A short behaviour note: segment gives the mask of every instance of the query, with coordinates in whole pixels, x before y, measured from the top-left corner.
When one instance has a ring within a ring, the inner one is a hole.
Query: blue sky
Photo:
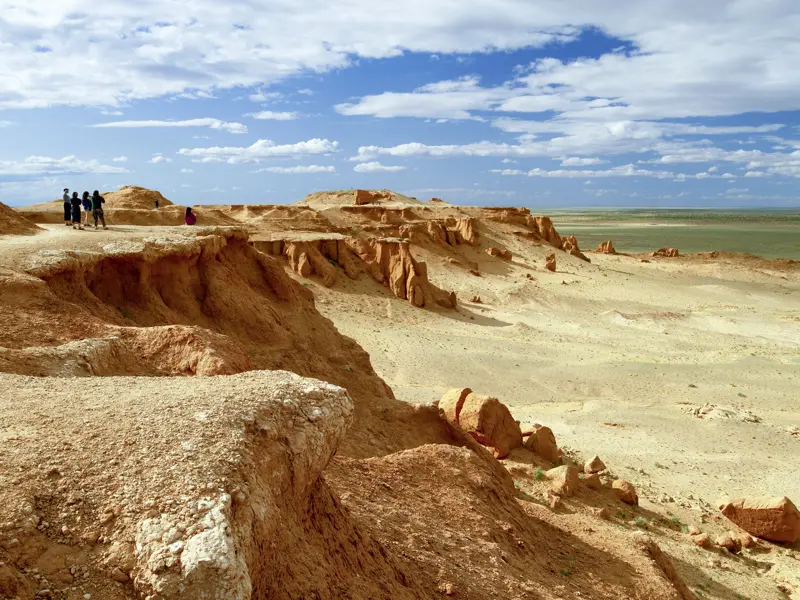
[[[535,0],[412,0],[402,3],[379,0],[257,0],[170,2],[109,0],[101,5],[85,0],[0,0],[0,199],[16,206],[58,198],[61,188],[111,190],[128,183],[154,188],[180,204],[295,202],[316,189],[388,188],[425,199],[435,196],[455,203],[544,207],[635,206],[800,207],[800,7],[790,0],[718,0],[692,1],[580,0],[558,3]]]

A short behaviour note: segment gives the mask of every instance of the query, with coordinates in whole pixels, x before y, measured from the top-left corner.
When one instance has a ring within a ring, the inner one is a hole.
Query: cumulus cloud
[[[245,134],[249,131],[246,126],[240,123],[232,122],[225,122],[218,119],[210,118],[195,119],[176,121],[154,120],[144,120],[134,121],[134,120],[110,122],[91,125],[94,128],[175,128],[206,127],[217,130],[221,130],[236,134]]]
[[[255,172],[265,172],[281,174],[303,174],[326,173],[335,173],[336,171],[335,166],[305,165],[300,166],[288,167],[269,167],[261,169]]]
[[[300,115],[296,112],[286,112],[264,111],[253,113],[249,113],[243,116],[250,117],[259,120],[271,120],[286,121],[298,119]]]
[[[180,170],[180,173],[187,174],[194,173],[194,171],[192,169],[184,168]]]
[[[161,154],[156,154],[147,162],[149,162],[153,164],[161,164],[165,163],[172,162],[172,159]]]
[[[114,174],[129,173],[127,169],[120,167],[105,165],[94,159],[84,160],[71,155],[59,159],[41,156],[31,156],[21,161],[6,161],[0,160],[0,175],[53,175],[76,174]]]
[[[100,114],[108,116],[121,116],[125,113],[119,110],[102,110],[101,109]]]
[[[125,156],[117,156],[119,157],[114,157],[111,162],[120,163],[124,163],[128,161],[128,158]]]
[[[279,145],[271,140],[259,140],[248,147],[226,147],[184,148],[179,150],[180,155],[191,157],[196,162],[210,162],[235,164],[240,163],[259,162],[264,159],[279,156],[296,156],[329,154],[338,151],[339,142],[326,139],[313,138],[309,140],[292,144]]]
[[[360,173],[369,173],[392,172],[397,172],[405,170],[406,166],[387,166],[383,165],[379,162],[368,162],[356,165],[353,170]]]

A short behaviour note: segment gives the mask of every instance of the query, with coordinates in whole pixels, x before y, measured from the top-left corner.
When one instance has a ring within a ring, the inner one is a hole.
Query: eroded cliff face
[[[331,287],[336,283],[340,270],[352,279],[357,279],[361,273],[368,272],[376,282],[385,286],[396,296],[418,307],[432,307],[455,308],[457,303],[456,294],[439,289],[429,281],[426,264],[415,260],[411,253],[409,240],[392,238],[347,238],[337,236],[314,239],[290,239],[255,242],[256,248],[274,256],[283,256],[287,258],[292,269],[303,277],[318,275],[325,286]]]
[[[6,443],[11,450],[0,455],[0,475],[14,477],[14,486],[0,486],[4,515],[0,525],[0,554],[3,564],[0,595],[27,599],[46,589],[39,597],[62,598],[62,589],[77,590],[99,600],[126,598],[206,598],[216,600],[313,597],[335,600],[344,589],[350,597],[366,600],[374,597],[426,598],[404,569],[345,512],[320,476],[353,422],[353,403],[343,388],[283,371],[254,372],[234,376],[192,379],[168,378],[41,379],[0,374],[0,385],[12,395],[0,408],[2,422],[13,422],[19,434]]]

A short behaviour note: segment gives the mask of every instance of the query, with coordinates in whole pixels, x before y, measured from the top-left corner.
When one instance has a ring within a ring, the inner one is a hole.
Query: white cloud
[[[514,164],[518,163],[518,161],[511,159],[507,158],[500,161],[504,164]]]
[[[769,177],[770,175],[769,173],[761,171],[747,171],[744,176],[747,178],[760,178]]]
[[[180,173],[187,174],[194,173],[194,171],[192,169],[184,168],[180,170]]]
[[[116,110],[102,110],[101,109],[100,114],[108,116],[121,116],[124,114],[122,111]]]
[[[10,127],[10,126],[14,125],[14,123],[10,121],[4,121],[0,120],[0,128]]]
[[[561,178],[578,178],[582,179],[610,177],[650,177],[660,179],[674,179],[697,178],[697,175],[689,175],[677,174],[666,171],[655,171],[638,168],[631,164],[611,168],[606,170],[568,170],[564,169],[548,170],[537,168],[527,171],[508,169],[491,171],[506,176],[517,176],[524,175],[530,177]],[[700,175],[707,175],[705,172]]]
[[[569,157],[561,160],[561,166],[568,167],[586,166],[597,165],[601,164],[609,162],[598,158],[587,158],[573,157]]]
[[[261,103],[276,100],[282,97],[282,94],[278,92],[266,92],[260,91],[255,93],[248,96],[249,100],[254,102]]]
[[[108,122],[92,125],[93,128],[176,128],[199,127],[206,127],[217,130],[221,130],[236,134],[245,134],[249,131],[246,126],[240,123],[232,122],[225,122],[218,119],[210,118],[200,118],[180,121],[149,120]]]
[[[254,113],[250,113],[243,115],[259,120],[272,120],[285,121],[298,119],[301,116],[296,112],[284,112],[264,111]]]
[[[165,163],[172,162],[172,159],[168,157],[164,156],[160,154],[156,154],[147,162],[149,162],[153,164],[161,164]]]
[[[367,163],[362,163],[355,166],[353,170],[360,173],[396,172],[402,171],[407,168],[404,166],[385,166],[378,162],[369,162]]]
[[[126,168],[104,165],[95,159],[83,160],[73,156],[69,156],[58,159],[40,156],[31,156],[21,161],[6,161],[0,160],[0,175],[52,175],[75,174],[120,174],[129,172]]]
[[[128,158],[125,156],[117,156],[119,157],[114,157],[111,162],[120,163],[124,163],[128,161]]]
[[[185,3],[70,0],[60,3],[49,0],[26,0],[23,10],[6,0],[4,6],[0,81],[4,82],[0,105],[8,108],[49,106],[55,104],[112,106],[142,98],[179,96],[197,98],[211,95],[215,90],[244,86],[265,86],[305,71],[321,73],[353,64],[359,58],[388,58],[408,52],[442,55],[511,50],[573,39],[584,29],[594,29],[629,43],[634,50],[564,63],[547,58],[519,71],[522,90],[499,100],[510,102],[503,110],[544,110],[552,102],[558,110],[599,111],[590,118],[638,119],[739,114],[743,112],[795,110],[799,105],[797,71],[800,45],[793,42],[800,27],[800,16],[792,0],[773,0],[767,9],[752,0],[661,1],[655,4],[601,0],[577,0],[533,8],[525,0],[463,1],[455,12],[450,3],[413,0],[403,4],[349,0],[344,11],[339,3],[307,0],[301,6],[290,0],[257,0],[227,4],[222,11],[214,0],[195,0],[189,12]],[[472,111],[470,99],[461,104],[448,92],[443,106],[433,99],[431,111],[455,113]],[[30,52],[33,45],[46,46],[50,53]],[[421,99],[407,99],[402,113]],[[379,101],[374,112],[387,110]]]
[[[248,147],[228,147],[184,148],[179,150],[179,154],[191,157],[197,162],[226,162],[230,164],[254,162],[259,162],[263,159],[278,156],[295,156],[329,154],[337,151],[339,142],[326,139],[315,138],[306,141],[293,144],[278,145],[270,140],[259,140]]]
[[[306,88],[297,91],[298,94],[303,95],[310,96],[316,94],[313,90]]]
[[[269,167],[261,169],[255,172],[265,172],[281,174],[302,174],[325,173],[335,173],[336,171],[335,166],[303,165],[304,166],[286,167]]]

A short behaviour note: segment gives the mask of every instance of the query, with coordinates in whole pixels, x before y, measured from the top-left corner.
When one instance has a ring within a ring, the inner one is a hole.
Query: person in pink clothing
[[[197,216],[192,211],[192,207],[187,207],[185,214],[185,225],[192,225],[196,224],[197,220]]]

